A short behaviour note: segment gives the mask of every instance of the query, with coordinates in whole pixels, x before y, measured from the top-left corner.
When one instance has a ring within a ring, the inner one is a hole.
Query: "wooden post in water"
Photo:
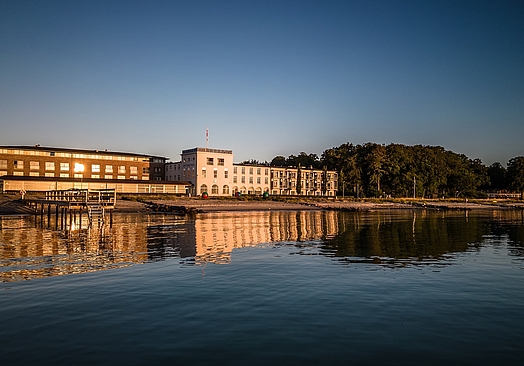
[[[47,207],[47,227],[50,228],[51,222],[51,204],[48,204]]]
[[[44,205],[42,202],[40,205],[40,227],[43,228],[44,224]]]
[[[59,206],[60,205],[56,204],[55,211],[55,229],[58,230],[58,226],[59,210]]]

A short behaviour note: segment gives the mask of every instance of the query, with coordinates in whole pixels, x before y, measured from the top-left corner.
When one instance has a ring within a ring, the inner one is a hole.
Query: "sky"
[[[208,147],[233,150],[236,162],[251,159],[262,161],[303,152],[321,154],[324,150],[346,143],[361,144],[366,142],[435,145],[481,160],[487,165],[524,155],[524,1],[430,1],[371,1],[284,1],[220,1],[129,1],[51,1],[0,0],[0,145],[35,145],[118,151],[158,155],[179,161],[181,149],[206,146],[206,128],[210,128]]]

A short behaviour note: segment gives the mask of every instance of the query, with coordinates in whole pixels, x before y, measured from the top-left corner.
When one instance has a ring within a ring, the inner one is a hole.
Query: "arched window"
[[[227,194],[228,196],[229,192],[229,187],[228,185],[224,185],[223,188],[223,194]]]
[[[212,186],[212,194],[217,194],[219,193],[219,189],[218,184],[217,186],[216,184]]]
[[[238,187],[236,186],[235,185],[232,189],[232,193],[235,194],[238,192]]]
[[[255,192],[253,187],[249,187],[248,192],[248,194],[254,194]]]
[[[261,195],[262,193],[262,188],[259,187],[255,189],[257,190],[255,191],[256,195]]]
[[[244,186],[242,186],[240,190],[241,195],[242,194],[246,194],[246,187]]]
[[[200,188],[200,194],[201,194],[208,191],[208,188],[206,184],[202,184]]]

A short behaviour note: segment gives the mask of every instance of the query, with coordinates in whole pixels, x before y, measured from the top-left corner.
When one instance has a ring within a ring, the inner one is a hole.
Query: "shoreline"
[[[197,197],[179,197],[166,199],[162,197],[146,199],[133,197],[118,199],[113,213],[137,213],[141,214],[150,213],[170,213],[183,215],[197,213],[236,212],[261,211],[297,211],[326,210],[360,212],[395,210],[418,210],[422,209],[439,210],[458,210],[462,211],[479,210],[498,210],[519,209],[524,210],[524,201],[506,200],[472,200],[468,201],[450,200],[425,200],[420,199],[388,200],[366,199],[357,200],[345,199],[303,199],[297,198],[273,200],[243,199],[204,199]],[[31,210],[23,204],[22,200],[0,196],[0,216],[11,216],[32,214]]]

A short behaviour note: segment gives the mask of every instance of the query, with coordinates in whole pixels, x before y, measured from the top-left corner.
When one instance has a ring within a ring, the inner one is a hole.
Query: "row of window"
[[[246,187],[241,187],[239,190],[237,186],[233,187],[233,193],[238,192],[242,193],[255,194],[261,194],[263,189],[259,187],[255,189],[252,187],[246,190]],[[219,194],[219,186],[215,184],[211,186],[211,193],[212,195],[217,194]],[[207,193],[209,193],[207,184],[202,184],[200,187],[200,194]],[[224,185],[222,188],[222,194],[226,195],[230,193],[230,190],[228,185]],[[266,187],[263,191],[268,192],[269,190],[270,189]]]
[[[220,166],[224,166],[225,164],[225,159],[223,158],[217,158],[217,165]],[[207,165],[214,165],[214,160],[216,159],[208,157],[206,160],[207,161]]]
[[[246,183],[246,178],[245,176],[241,176],[241,180],[240,183]],[[249,177],[249,184],[253,184],[254,183],[254,179],[253,177]],[[257,177],[256,180],[256,184],[261,184],[261,177]],[[264,179],[264,184],[268,184],[269,183],[269,179],[270,178],[266,177]],[[233,183],[238,183],[237,176],[233,176]]]
[[[37,177],[43,176],[46,177],[58,177],[54,172],[45,172],[43,175],[38,172],[30,172],[28,176]],[[60,173],[58,176],[61,178],[69,178],[71,174],[67,173]],[[99,174],[91,174],[90,178],[96,179],[100,179],[102,176]],[[24,173],[20,171],[16,171],[12,173],[15,176],[24,176]],[[115,175],[109,175],[107,174],[102,177],[105,179],[115,179]],[[82,178],[86,177],[82,174],[76,173],[72,176],[75,178]],[[8,174],[6,170],[0,170],[0,176],[4,176]],[[116,179],[126,179],[126,175],[116,175]],[[137,176],[130,176],[129,179],[134,180],[138,179]],[[145,175],[141,177],[144,180],[148,180],[149,176]]]
[[[15,170],[20,170],[24,169],[24,161],[20,160],[14,160],[13,166]],[[40,170],[40,161],[29,161],[29,170]],[[71,165],[67,162],[59,163],[59,167],[60,171],[70,171]],[[91,173],[101,173],[101,164],[91,164]],[[45,162],[45,171],[54,171],[56,166],[55,167],[55,162]],[[114,165],[105,165],[104,169],[106,173],[114,173]],[[117,166],[117,174],[126,174],[126,166]],[[138,167],[132,165],[129,169],[131,175],[135,175],[138,174]],[[84,165],[82,164],[75,163],[74,168],[75,171],[83,171]],[[7,169],[7,160],[0,160],[0,169]],[[142,170],[142,174],[149,174],[149,168],[145,166]]]
[[[149,159],[144,157],[132,156],[123,156],[105,155],[95,154],[73,153],[58,152],[48,151],[28,150],[10,149],[0,149],[0,154],[18,155],[33,156],[46,156],[67,158],[88,159],[106,160],[127,161],[142,161],[146,162],[150,160],[154,162],[159,162],[163,163],[165,159],[159,158],[153,158]]]
[[[249,167],[248,170],[249,174],[252,175],[253,175],[256,170],[256,175],[261,175],[262,169],[263,168],[257,167],[258,168]],[[241,173],[242,174],[246,174],[246,167],[240,167]],[[236,167],[233,167],[233,172],[234,174],[238,174],[238,167],[234,166]],[[269,175],[269,168],[264,168],[264,175]]]

